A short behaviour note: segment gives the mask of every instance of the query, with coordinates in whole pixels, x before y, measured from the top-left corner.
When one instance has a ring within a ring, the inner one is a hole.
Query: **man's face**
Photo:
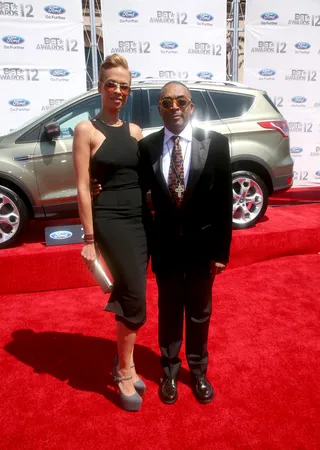
[[[160,98],[159,107],[158,107],[160,116],[162,117],[165,127],[173,133],[178,134],[182,132],[189,122],[191,118],[194,108],[194,106],[191,100],[189,91],[187,90],[185,86],[177,84],[170,84],[165,87],[161,94]],[[179,106],[177,102],[180,99],[187,99],[187,102],[181,102],[183,103],[187,103],[186,106]],[[172,104],[171,108],[165,108],[164,106],[170,105],[170,100],[169,102],[163,101],[165,99],[170,99]]]

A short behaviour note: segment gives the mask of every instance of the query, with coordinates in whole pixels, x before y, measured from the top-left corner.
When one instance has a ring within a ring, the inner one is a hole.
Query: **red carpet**
[[[169,406],[161,404],[157,396],[157,383],[161,373],[158,365],[156,287],[154,279],[148,279],[148,319],[139,336],[136,351],[136,364],[147,385],[147,392],[141,412],[137,414],[124,413],[115,404],[117,398],[111,386],[110,371],[115,350],[113,317],[102,310],[106,300],[97,287],[60,291],[0,296],[2,320],[0,330],[1,358],[0,373],[1,379],[0,450],[106,450],[120,449],[187,450],[319,450],[320,444],[320,290],[319,286],[320,256],[315,254],[282,258],[228,271],[217,278],[214,290],[214,304],[209,347],[211,358],[209,376],[216,389],[216,398],[210,405],[202,406],[195,401],[189,388],[189,375],[184,362],[179,385],[180,398],[176,404]]]
[[[0,270],[1,276],[0,293],[6,294],[86,287],[94,285],[94,281],[80,257],[81,244],[74,245],[47,247],[43,244],[44,234],[44,226],[50,226],[46,223],[30,224],[25,243],[17,247],[0,251]],[[236,230],[233,234],[230,268],[234,268],[270,259],[299,254],[315,253],[320,252],[320,204],[308,204],[299,206],[268,208],[265,218],[253,228],[246,230]],[[149,270],[149,276],[153,275]],[[56,225],[64,222],[59,221]]]
[[[269,199],[269,206],[279,206],[299,204],[303,204],[315,202],[320,202],[320,185],[306,188],[308,187],[302,187],[292,188],[285,192],[279,193],[275,195]]]

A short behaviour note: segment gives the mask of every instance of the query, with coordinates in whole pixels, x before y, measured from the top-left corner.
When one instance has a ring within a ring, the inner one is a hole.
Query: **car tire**
[[[233,198],[233,229],[244,229],[252,227],[264,216],[268,205],[268,191],[265,183],[261,177],[249,171],[237,171],[232,174]]]
[[[23,233],[28,223],[28,211],[25,204],[18,194],[17,194],[12,190],[6,187],[0,185],[0,249],[6,248],[12,246],[13,242]]]

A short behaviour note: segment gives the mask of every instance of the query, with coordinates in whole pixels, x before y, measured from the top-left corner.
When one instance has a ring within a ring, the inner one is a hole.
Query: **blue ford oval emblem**
[[[121,10],[119,13],[119,15],[123,18],[131,19],[135,18],[140,14],[137,11],[129,9],[124,9],[126,10]]]
[[[306,50],[311,48],[311,45],[309,43],[305,42],[298,42],[295,46],[297,49],[302,50]]]
[[[24,38],[23,38],[19,36],[13,35],[7,35],[2,38],[2,41],[8,44],[14,45],[18,45],[23,43],[24,42],[25,42]]]
[[[70,231],[64,230],[61,230],[53,232],[50,234],[50,238],[56,240],[61,240],[68,239],[74,234]]]
[[[296,96],[292,98],[292,101],[297,104],[302,104],[306,102],[307,100],[308,99],[302,96]]]
[[[131,71],[132,78],[139,78],[141,75],[141,73],[137,71]]]
[[[205,22],[209,22],[214,20],[214,18],[211,14],[205,13],[200,13],[196,16],[198,20]]]
[[[25,99],[13,99],[9,101],[9,104],[15,107],[24,107],[30,105],[30,101],[29,101]]]
[[[274,21],[278,19],[279,17],[279,15],[273,12],[268,12],[261,14],[261,18],[264,20],[269,21]]]
[[[200,72],[196,75],[200,78],[204,79],[209,80],[213,78],[213,74],[210,72],[202,71],[204,72]]]
[[[320,170],[319,170],[315,173],[316,177],[320,177]]]
[[[262,76],[267,77],[274,76],[276,73],[277,72],[272,69],[263,69],[259,71],[259,74]]]
[[[65,69],[51,69],[50,72],[51,75],[57,77],[65,77],[69,75],[70,75],[69,71],[68,71]]]
[[[299,147],[292,147],[291,149],[291,153],[294,154],[298,154],[303,152],[303,148]]]
[[[61,7],[62,6],[52,5],[47,5],[49,6],[45,6],[44,9],[47,13],[55,15],[60,15],[65,13],[66,12],[65,8]]]
[[[165,41],[161,43],[160,42],[160,46],[164,49],[172,50],[177,48],[179,45],[176,43],[172,41]]]

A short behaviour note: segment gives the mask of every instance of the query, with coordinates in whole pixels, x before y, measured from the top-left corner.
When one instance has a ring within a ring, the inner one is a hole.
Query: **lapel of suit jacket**
[[[193,133],[191,152],[191,156],[190,169],[187,186],[184,195],[182,203],[182,207],[186,204],[191,197],[195,187],[198,182],[200,177],[202,173],[207,159],[210,143],[211,139],[204,139],[200,138],[200,141],[196,136],[197,134],[194,128]]]
[[[149,152],[154,173],[157,181],[167,195],[172,201],[172,198],[167,184],[163,175],[162,168],[163,149],[164,135],[164,128],[158,132],[158,136],[155,138],[151,145],[149,143],[149,149],[148,147]]]

